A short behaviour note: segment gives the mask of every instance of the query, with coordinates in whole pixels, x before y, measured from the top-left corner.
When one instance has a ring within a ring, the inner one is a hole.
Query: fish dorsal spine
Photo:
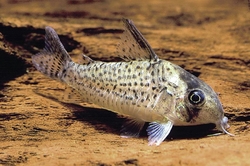
[[[123,19],[122,21],[123,21],[125,29],[121,37],[122,41],[118,44],[117,50],[119,57],[126,61],[139,60],[144,60],[148,59],[157,61],[158,59],[158,57],[146,40],[142,35],[138,29],[136,27],[132,21],[127,19]]]

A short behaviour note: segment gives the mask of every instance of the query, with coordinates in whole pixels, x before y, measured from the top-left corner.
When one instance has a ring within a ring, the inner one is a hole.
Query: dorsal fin
[[[82,54],[81,58],[79,60],[79,64],[84,64],[82,65],[86,64],[89,64],[94,62],[94,60],[93,60],[89,57],[84,54]]]
[[[121,37],[122,41],[119,44],[117,48],[118,55],[123,59],[126,61],[137,60],[146,60],[144,59],[158,60],[158,58],[156,54],[146,40],[135,26],[131,20],[127,19],[123,19],[122,21],[123,21],[125,28],[125,29]]]

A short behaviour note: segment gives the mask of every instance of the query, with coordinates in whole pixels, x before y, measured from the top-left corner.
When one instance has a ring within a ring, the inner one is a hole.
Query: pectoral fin
[[[146,122],[136,119],[127,119],[123,125],[121,131],[121,137],[127,138],[134,137],[139,137],[139,134],[145,123]]]
[[[173,123],[170,121],[166,122],[168,123],[163,123],[151,122],[148,127],[147,129],[149,145],[151,146],[152,145],[157,145],[157,146],[161,144],[162,140],[163,142],[164,140],[169,134],[173,126]]]

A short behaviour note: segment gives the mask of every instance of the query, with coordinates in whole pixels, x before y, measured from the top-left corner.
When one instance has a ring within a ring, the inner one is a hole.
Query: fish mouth
[[[216,124],[216,128],[226,134],[231,135],[229,136],[233,136],[235,135],[230,133],[225,129],[227,129],[231,126],[228,124],[228,119],[225,115],[220,122]]]

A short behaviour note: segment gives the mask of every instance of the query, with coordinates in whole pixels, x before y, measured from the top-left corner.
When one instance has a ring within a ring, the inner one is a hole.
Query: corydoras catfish
[[[182,68],[168,61],[159,58],[145,39],[135,26],[131,20],[123,19],[125,29],[122,35],[122,41],[117,48],[119,56],[124,60],[120,62],[105,62],[93,60],[89,57],[83,54],[83,64],[74,63],[62,44],[56,32],[50,27],[46,27],[45,46],[43,50],[32,57],[32,61],[37,70],[51,78],[65,83],[69,86],[77,93],[81,95],[82,101],[93,103],[107,110],[120,114],[128,116],[129,120],[126,121],[121,130],[123,137],[137,137],[146,122],[149,122],[147,129],[149,145],[159,145],[169,134],[173,126],[185,126],[206,124],[213,123],[219,131],[232,135],[225,130],[229,128],[228,119],[224,115],[223,109],[217,95],[210,86],[199,79]]]

